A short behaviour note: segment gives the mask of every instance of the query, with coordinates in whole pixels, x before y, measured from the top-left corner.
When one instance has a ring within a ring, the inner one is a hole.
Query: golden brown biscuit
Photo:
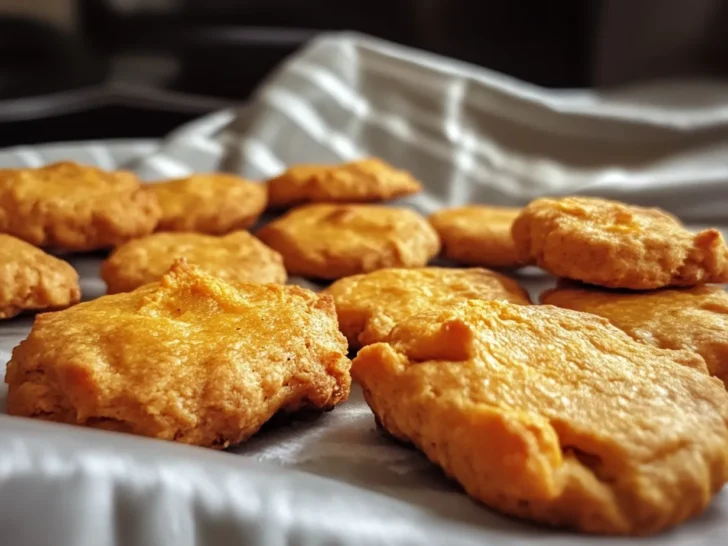
[[[285,283],[287,277],[281,256],[246,231],[238,231],[222,237],[190,233],[159,233],[129,242],[117,248],[102,264],[100,273],[108,288],[107,293],[128,292],[148,283],[159,280],[169,269],[176,259],[185,258],[189,264],[196,266],[203,272],[231,282]]]
[[[267,200],[267,192],[265,186],[230,174],[217,173],[213,174],[198,174],[187,178],[146,185],[147,189],[156,195],[162,210],[162,215],[156,231],[169,231],[196,232],[210,234],[224,234],[235,230],[246,229],[253,225],[265,208]]]
[[[605,287],[644,290],[672,286],[690,286],[710,282],[728,282],[728,249],[718,229],[708,229],[695,234],[686,230],[678,220],[661,210],[644,208],[596,198],[570,197],[561,199],[537,199],[528,205],[514,223],[512,233],[522,260],[530,260],[554,275]]]
[[[7,405],[9,414],[94,427],[221,449],[247,439],[278,411],[292,412],[304,408],[329,409],[347,398],[350,389],[349,362],[346,356],[346,340],[338,330],[332,299],[295,286],[249,283],[232,285],[179,263],[158,283],[149,284],[133,292],[104,297],[60,312],[39,315],[28,338],[14,350],[5,378],[9,386]]]
[[[421,184],[405,171],[399,170],[378,158],[368,158],[362,160],[336,165],[298,165],[290,168],[277,177],[268,181],[268,197],[270,206],[276,208],[289,207],[305,203],[329,202],[334,203],[355,203],[383,201],[416,193],[422,190]]]
[[[541,295],[542,303],[590,313],[604,317],[637,341],[665,349],[683,349],[692,351],[704,357],[710,373],[727,383],[728,379],[728,294],[719,286],[701,286],[684,289],[669,289],[651,292],[631,293],[601,290],[579,285],[555,288]]]
[[[52,247],[73,251],[84,251],[112,247],[131,239],[149,234],[154,230],[160,215],[160,210],[155,196],[142,190],[139,180],[131,172],[121,171],[108,172],[92,167],[64,161],[36,169],[0,169],[0,232],[12,235],[39,247]]]
[[[431,314],[413,316],[398,324],[387,342],[364,346],[352,364],[352,377],[362,385],[366,400],[385,429],[399,439],[412,442],[465,488],[472,497],[499,511],[538,522],[594,533],[647,535],[671,527],[701,512],[728,479],[728,394],[718,380],[707,375],[704,360],[689,351],[668,351],[637,343],[603,318],[549,306],[522,306],[499,301],[471,300]]]
[[[79,276],[71,265],[46,253],[39,249],[12,236],[0,234],[0,319],[10,318],[25,310],[36,310],[60,308],[75,304],[80,300]]]
[[[372,205],[340,205],[322,204],[304,206],[293,210],[261,229],[257,234],[263,241],[282,255],[288,274],[330,280],[389,267],[422,267],[438,253],[440,244],[436,233],[423,217],[411,210]]]
[[[404,319],[415,314],[448,306],[464,299],[499,299],[521,304],[530,304],[529,296],[514,280],[486,269],[457,269],[434,267],[408,269],[385,269],[366,274],[349,277],[336,281],[324,292],[333,296],[336,306],[340,329],[347,338],[352,349],[386,339],[394,326]]]
[[[521,208],[500,207],[483,205],[468,206],[441,210],[430,216],[429,221],[441,238],[444,256],[453,261],[468,265],[501,268],[515,268],[521,265],[511,233],[511,228],[514,220],[520,214]]]

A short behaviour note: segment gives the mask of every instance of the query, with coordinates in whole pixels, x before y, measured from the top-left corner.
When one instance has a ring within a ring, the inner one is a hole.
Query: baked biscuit
[[[537,199],[528,205],[514,223],[512,233],[521,258],[532,261],[554,275],[605,287],[644,290],[672,286],[690,286],[711,282],[728,282],[728,249],[719,231],[715,229],[707,229],[696,234],[686,230],[678,220],[661,210],[638,207],[597,198],[570,197],[561,199]]]
[[[252,182],[230,174],[218,173],[214,174],[198,174],[187,178],[155,183],[147,185],[148,190],[156,195],[162,210],[162,215],[156,231],[196,232],[217,235],[248,228],[254,224],[266,206],[267,192],[264,185]]]
[[[155,196],[142,190],[139,180],[129,171],[108,171],[64,161],[36,169],[0,169],[0,232],[12,235],[39,247],[52,247],[72,251],[85,251],[112,247],[131,239],[147,235],[153,231],[160,216],[160,210]]]
[[[438,253],[440,245],[437,235],[424,218],[412,210],[372,205],[342,205],[321,204],[298,207],[261,229],[257,234],[263,241],[282,255],[288,274],[321,279],[334,279],[390,267],[422,267]]]
[[[244,230],[222,236],[214,236],[191,233],[159,233],[129,242],[117,248],[102,264],[100,273],[108,288],[107,293],[128,292],[150,282],[158,281],[169,269],[176,259],[185,258],[189,264],[196,266],[203,272],[231,282],[285,283],[287,277],[281,256]]]
[[[530,304],[529,296],[514,280],[486,269],[457,269],[434,267],[408,269],[385,269],[366,274],[343,278],[335,282],[324,292],[333,296],[336,306],[340,329],[347,338],[352,349],[386,339],[394,326],[407,317],[432,309],[436,309],[451,305],[464,299],[499,299],[521,304]]]
[[[362,160],[336,165],[298,165],[290,168],[280,175],[268,181],[268,197],[270,206],[274,208],[284,208],[306,203],[328,202],[333,203],[356,203],[384,201],[416,193],[422,190],[421,184],[406,171],[399,170],[378,158],[368,158]]]
[[[106,429],[220,449],[246,440],[278,411],[293,412],[303,408],[330,409],[347,398],[350,388],[349,363],[345,337],[338,331],[333,300],[296,286],[249,283],[231,284],[178,263],[159,281],[129,293],[106,296],[61,312],[39,315],[27,339],[14,349],[5,378],[9,386],[7,408],[9,414]]]
[[[593,533],[647,535],[666,529],[700,513],[728,479],[728,394],[718,380],[707,375],[704,360],[691,352],[663,350],[636,342],[600,317],[549,306],[522,306],[499,301],[468,300],[458,306],[408,318],[397,325],[387,342],[365,346],[352,363],[352,377],[362,385],[366,400],[384,428],[398,439],[412,442],[465,488],[472,497],[499,511],[541,523]]]
[[[511,233],[512,224],[520,212],[520,208],[501,207],[481,205],[468,206],[441,210],[430,216],[429,220],[441,239],[444,256],[453,261],[468,265],[501,268],[515,268],[521,265]]]
[[[77,303],[80,298],[79,276],[71,265],[46,253],[39,249],[12,236],[0,234],[0,319],[10,318],[26,310],[39,310],[65,307]]]
[[[710,373],[728,383],[728,295],[722,287],[705,285],[683,289],[670,289],[640,293],[631,293],[600,290],[577,285],[560,287],[546,292],[541,296],[542,303],[590,313],[604,317],[637,341],[665,349],[681,349],[690,350],[704,357]]]

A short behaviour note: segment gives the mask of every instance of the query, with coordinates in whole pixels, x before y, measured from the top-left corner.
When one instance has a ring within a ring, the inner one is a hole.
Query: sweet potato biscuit
[[[545,292],[541,297],[543,303],[590,313],[604,317],[637,341],[665,349],[681,349],[690,350],[704,357],[710,373],[727,383],[728,379],[728,295],[722,287],[706,285],[682,289],[670,289],[640,293],[631,293],[601,290],[578,285],[564,286]]]
[[[148,190],[156,195],[162,210],[162,215],[157,227],[158,231],[196,232],[210,234],[224,234],[235,230],[246,229],[253,225],[265,208],[267,200],[267,191],[265,185],[248,181],[230,174],[216,173],[218,174],[199,174],[187,178],[156,183],[147,185]]]
[[[136,434],[220,449],[247,439],[278,411],[292,412],[304,408],[330,409],[347,398],[350,388],[349,363],[345,337],[338,331],[333,300],[299,287],[251,283],[229,284],[179,263],[158,283],[149,284],[133,292],[104,297],[60,312],[39,315],[28,338],[14,350],[5,378],[8,385],[7,413]]]
[[[411,210],[372,205],[342,205],[321,204],[298,207],[261,229],[258,234],[263,241],[282,255],[289,274],[321,279],[334,279],[390,267],[422,267],[439,252],[440,243],[436,233],[423,217]]]
[[[323,292],[334,296],[340,328],[349,341],[350,349],[385,340],[395,325],[402,320],[415,314],[448,306],[465,299],[499,299],[521,304],[530,304],[529,296],[515,281],[497,273],[480,268],[460,269],[428,267],[409,269],[385,269],[366,274],[358,275],[338,280]]]
[[[571,197],[560,199],[538,199],[528,205],[514,223],[512,233],[521,258],[532,262],[555,275],[592,284],[615,288],[643,290],[672,286],[690,286],[710,282],[728,282],[728,249],[718,229],[708,229],[695,234],[686,230],[678,220],[661,210],[638,207],[596,198]]]
[[[80,300],[79,276],[70,264],[47,254],[41,250],[12,236],[0,234],[0,319],[10,318],[26,310],[39,310],[66,307],[76,303]]]
[[[268,197],[270,206],[276,208],[291,207],[299,204],[323,202],[338,203],[375,202],[388,200],[422,191],[421,184],[406,171],[399,170],[378,158],[368,158],[362,160],[336,165],[297,165],[287,170],[279,176],[268,181]]]
[[[101,265],[101,277],[106,282],[109,294],[130,291],[150,282],[158,281],[169,269],[176,259],[185,258],[189,264],[197,266],[200,270],[228,281],[242,281],[266,283],[285,283],[287,277],[281,256],[246,231],[239,231],[223,236],[214,236],[191,233],[159,233],[129,242],[117,248]]]
[[[501,207],[481,205],[468,206],[441,210],[430,216],[429,221],[441,237],[443,255],[453,261],[468,265],[501,268],[515,268],[521,265],[511,233],[512,223],[520,212],[520,208]]]
[[[121,171],[108,172],[92,167],[64,161],[36,169],[0,169],[0,232],[12,235],[39,247],[52,247],[73,251],[85,251],[111,247],[152,232],[160,216],[160,210],[155,196],[142,190],[139,180],[131,172]]]
[[[523,306],[497,301],[470,300],[455,307],[412,317],[398,324],[387,342],[364,346],[352,364],[352,375],[363,387],[366,400],[385,429],[401,440],[411,441],[464,487],[472,497],[501,512],[555,526],[563,526],[591,533],[624,534],[652,534],[700,513],[728,479],[728,394],[718,380],[709,376],[703,360],[692,352],[664,350],[637,343],[603,318],[550,306]]]

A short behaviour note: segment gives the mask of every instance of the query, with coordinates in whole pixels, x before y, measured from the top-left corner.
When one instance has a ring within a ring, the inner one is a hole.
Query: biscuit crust
[[[7,410],[11,414],[111,430],[220,449],[236,444],[250,437],[278,411],[293,412],[303,408],[330,409],[347,398],[350,388],[349,361],[346,357],[346,340],[338,330],[332,299],[295,286],[249,283],[229,284],[179,263],[160,281],[129,293],[106,296],[61,312],[39,315],[27,339],[14,350],[5,378],[9,386]]]
[[[268,197],[271,208],[284,208],[306,203],[359,203],[384,201],[416,193],[422,190],[422,185],[407,172],[396,168],[378,158],[367,158],[362,160],[336,165],[298,165],[290,168],[280,175],[268,181]]]
[[[26,310],[43,310],[67,307],[79,302],[81,294],[78,274],[70,264],[52,256],[33,246],[12,236],[0,234],[0,319],[10,318]]]
[[[549,306],[521,306],[499,301],[470,300],[455,307],[409,318],[398,325],[387,342],[365,346],[352,363],[352,375],[363,387],[365,397],[381,424],[396,437],[413,443],[461,484],[472,497],[501,512],[546,524],[600,534],[644,535],[662,531],[700,513],[728,479],[728,394],[718,380],[709,376],[703,359],[688,351],[667,351],[638,343],[600,317]]]
[[[129,242],[119,247],[102,263],[100,273],[107,286],[109,294],[131,291],[145,284],[159,280],[177,259],[182,258],[205,273],[233,282],[285,283],[287,277],[281,256],[246,231],[239,231],[221,237],[192,233],[158,233]]]
[[[554,275],[605,287],[644,290],[673,286],[692,286],[704,283],[728,283],[728,249],[720,232],[714,228],[695,233],[686,230],[678,220],[664,211],[628,205],[603,199],[579,197],[568,197],[560,199],[537,199],[528,205],[514,223],[512,233],[521,258],[536,264]]]
[[[511,229],[514,221],[521,212],[520,208],[490,206],[484,205],[467,206],[440,210],[431,215],[429,221],[441,238],[443,255],[452,261],[467,265],[500,268],[516,268],[522,265],[511,234]]]
[[[231,174],[215,173],[213,174],[199,174],[182,179],[171,180],[147,185],[148,190],[156,195],[162,210],[162,214],[156,231],[194,232],[217,235],[248,228],[253,225],[266,207],[267,199],[267,191],[265,185],[252,182]]]
[[[261,240],[281,254],[289,274],[312,278],[333,280],[344,277],[390,267],[422,267],[439,252],[440,244],[436,233],[423,217],[413,210],[372,205],[344,205],[318,204],[296,208],[262,228],[258,233]]]
[[[669,289],[651,292],[633,293],[600,290],[577,285],[560,287],[545,292],[541,297],[543,303],[569,309],[591,313],[605,318],[637,341],[665,349],[681,349],[693,351],[703,357],[710,372],[724,382],[728,381],[728,293],[720,286],[705,285],[682,289]]]
[[[69,162],[62,162],[35,169],[0,169],[0,232],[7,233],[39,247],[51,247],[72,251],[85,251],[108,248],[150,233],[154,230],[161,213],[156,197],[142,190],[140,182],[133,173],[125,171],[107,172],[97,168]]]
[[[446,307],[465,299],[499,299],[520,304],[531,304],[528,294],[515,280],[482,268],[458,269],[434,267],[407,269],[387,269],[340,279],[323,292],[333,296],[341,330],[347,338],[351,349],[385,340],[396,324],[406,318],[425,311]]]

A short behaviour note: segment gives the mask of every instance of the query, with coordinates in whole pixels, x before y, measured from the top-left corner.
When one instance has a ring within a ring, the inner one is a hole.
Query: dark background
[[[654,77],[702,75],[721,76],[726,72],[725,22],[728,3],[721,0],[557,0],[551,1],[479,0],[65,0],[69,13],[61,13],[62,24],[45,16],[43,1],[13,0],[20,6],[34,5],[35,11],[0,9],[0,146],[95,138],[160,137],[179,124],[212,110],[243,101],[278,62],[323,30],[355,30],[487,67],[551,89],[608,86]]]

